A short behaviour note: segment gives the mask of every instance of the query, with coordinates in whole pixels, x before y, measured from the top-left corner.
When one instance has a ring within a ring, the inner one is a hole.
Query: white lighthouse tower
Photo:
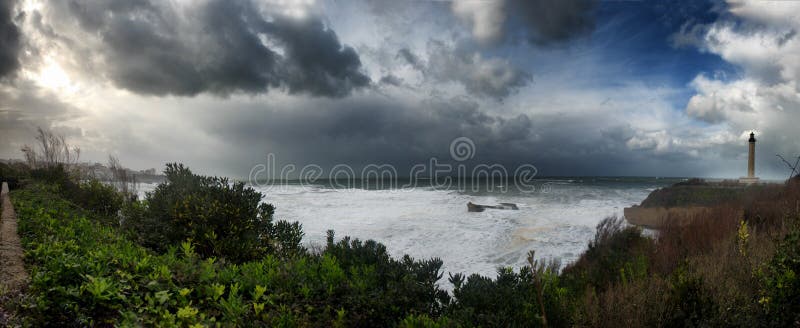
[[[739,180],[740,183],[748,184],[757,183],[759,180],[759,178],[755,176],[755,146],[756,140],[753,132],[751,132],[750,137],[748,141],[749,147],[747,177],[741,177]]]

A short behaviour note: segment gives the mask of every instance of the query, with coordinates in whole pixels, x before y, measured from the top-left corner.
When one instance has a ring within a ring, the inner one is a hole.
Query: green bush
[[[12,190],[16,189],[22,186],[23,181],[29,177],[30,173],[28,168],[25,164],[19,163],[14,163],[8,164],[4,163],[0,163],[0,183],[7,182],[9,189]]]
[[[194,174],[187,168],[179,164],[168,164],[165,171],[166,181],[158,186],[155,190],[147,195],[143,204],[133,204],[125,208],[123,223],[124,227],[133,233],[143,245],[162,252],[171,245],[184,240],[192,240],[201,256],[208,257],[221,257],[234,262],[242,262],[260,258],[267,254],[277,254],[281,256],[291,256],[302,252],[301,242],[302,232],[300,224],[283,221],[273,222],[274,209],[272,205],[260,203],[263,195],[241,182],[231,182],[224,178],[199,176]]]
[[[347,277],[358,283],[354,287],[361,292],[341,301],[346,304],[363,310],[363,316],[357,320],[369,326],[388,326],[393,324],[395,319],[404,317],[408,312],[427,314],[438,316],[449,301],[447,293],[436,286],[437,282],[442,276],[441,270],[442,262],[439,258],[428,260],[416,261],[407,255],[398,261],[389,256],[385,246],[372,240],[364,242],[346,237],[335,243],[333,231],[328,231],[327,246],[323,254],[337,260],[346,271]]]
[[[101,182],[97,180],[89,180],[78,184],[79,190],[70,198],[77,204],[83,208],[107,217],[115,217],[122,206],[124,200],[122,195],[112,186]]]
[[[628,282],[634,279],[640,279],[647,276],[649,264],[647,260],[653,252],[653,240],[642,235],[639,227],[627,226],[622,218],[609,217],[598,223],[595,239],[589,243],[588,248],[577,261],[566,267],[563,273],[563,277],[570,290],[581,293],[588,288],[601,292],[614,284]]]
[[[107,219],[116,219],[117,213],[122,207],[125,198],[112,186],[93,179],[82,181],[68,172],[64,166],[60,164],[53,166],[45,167],[32,170],[30,174],[33,179],[41,183],[56,186],[58,193],[63,197],[71,201],[84,209],[92,211],[103,216]]]
[[[12,198],[18,213],[19,228],[31,281],[25,297],[15,302],[22,326],[150,326],[169,327],[205,325],[269,327],[310,326],[367,327],[397,325],[402,322],[415,326],[446,322],[437,316],[447,294],[435,286],[441,261],[414,261],[407,257],[398,262],[387,256],[384,246],[371,241],[363,243],[346,238],[319,255],[303,254],[289,258],[280,258],[269,254],[259,259],[238,264],[225,263],[212,257],[202,258],[193,243],[183,242],[158,254],[131,241],[110,226],[95,222],[96,215],[79,209],[52,192],[53,188],[36,187],[15,191]]]
[[[71,187],[77,184],[73,182],[73,178],[62,164],[43,167],[30,170],[30,175],[32,179],[49,184],[56,185],[62,188],[66,186]]]
[[[714,301],[706,290],[702,278],[691,273],[685,266],[681,266],[672,273],[669,286],[669,295],[665,304],[666,320],[666,326],[673,327],[696,327],[707,326],[711,324],[711,320],[716,315],[717,311]]]
[[[800,321],[800,277],[797,276],[800,272],[800,227],[795,223],[794,227],[781,241],[772,259],[759,270],[758,274],[761,279],[762,288],[759,302],[764,308],[764,322],[776,327],[785,326],[796,326]]]
[[[444,318],[434,319],[428,316],[423,314],[424,315],[410,315],[398,324],[398,327],[403,328],[429,328],[452,327],[456,327],[455,323],[451,322],[448,318]]]
[[[507,268],[499,268],[497,278],[493,279],[474,274],[465,279],[461,274],[450,275],[450,281],[454,286],[454,300],[446,313],[448,318],[468,326],[487,327],[540,327],[551,326],[558,327],[570,325],[569,301],[566,289],[560,285],[557,262],[546,264],[534,263],[534,267],[524,266],[517,272]]]

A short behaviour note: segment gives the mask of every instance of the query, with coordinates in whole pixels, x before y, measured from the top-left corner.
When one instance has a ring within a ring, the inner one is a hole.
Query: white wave
[[[276,205],[276,218],[303,223],[306,244],[324,245],[327,230],[334,229],[338,239],[347,236],[363,239],[373,239],[386,245],[391,254],[398,257],[407,254],[419,259],[437,257],[442,258],[444,272],[478,273],[494,278],[498,266],[518,267],[525,265],[528,250],[535,250],[538,258],[559,258],[565,264],[576,259],[593,236],[596,224],[606,216],[621,215],[623,208],[639,202],[648,195],[645,186],[621,188],[573,185],[556,188],[551,192],[508,196],[501,194],[478,196],[468,195],[454,191],[430,189],[376,190],[351,189],[337,190],[287,185],[260,190],[266,195],[264,201]],[[479,213],[467,212],[466,204],[470,201],[477,204],[518,203],[520,210],[489,210]]]
[[[406,254],[418,259],[438,257],[444,261],[444,282],[448,272],[477,273],[494,278],[498,266],[518,268],[525,265],[528,251],[535,250],[537,258],[558,258],[565,264],[575,260],[585,249],[589,240],[594,236],[595,226],[605,217],[622,214],[623,208],[638,203],[658,186],[650,184],[610,185],[586,185],[576,181],[567,184],[551,186],[548,191],[519,194],[490,193],[478,196],[429,187],[391,190],[334,189],[319,186],[281,185],[256,189],[265,195],[264,201],[276,205],[276,219],[302,222],[306,245],[324,245],[327,230],[334,229],[338,240],[345,236],[363,239],[373,239],[386,245],[390,253],[397,258]],[[466,203],[470,202],[491,205],[503,202],[518,203],[519,210],[489,210],[477,213],[467,212]],[[155,189],[156,184],[141,184],[138,191],[141,199],[148,192]],[[450,288],[449,283],[442,283],[446,288]]]

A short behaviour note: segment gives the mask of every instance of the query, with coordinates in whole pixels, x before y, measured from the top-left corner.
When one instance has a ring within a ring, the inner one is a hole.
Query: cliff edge
[[[691,179],[668,187],[658,189],[650,193],[646,199],[639,204],[624,209],[624,216],[630,224],[656,229],[660,228],[668,224],[687,225],[697,217],[701,217],[714,207],[719,206],[731,206],[739,208],[748,201],[751,195],[760,191],[759,189],[774,188],[776,185],[764,184],[743,185],[735,181],[708,182],[701,179]]]

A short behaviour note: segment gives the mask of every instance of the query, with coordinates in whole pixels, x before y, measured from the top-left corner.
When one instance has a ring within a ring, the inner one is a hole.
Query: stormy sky
[[[334,166],[340,165],[392,164],[402,171],[435,157],[448,160],[451,140],[465,136],[474,142],[475,152],[470,164],[535,165],[539,175],[602,175],[739,177],[745,173],[746,134],[757,131],[757,174],[769,178],[784,178],[787,172],[775,155],[800,156],[800,1],[710,1],[468,0],[458,1],[388,0],[0,0],[0,158],[21,158],[20,146],[32,142],[37,125],[57,132],[82,149],[82,160],[104,162],[108,154],[116,155],[127,166],[141,170],[177,160],[202,173],[244,177],[271,152],[279,164]]]

